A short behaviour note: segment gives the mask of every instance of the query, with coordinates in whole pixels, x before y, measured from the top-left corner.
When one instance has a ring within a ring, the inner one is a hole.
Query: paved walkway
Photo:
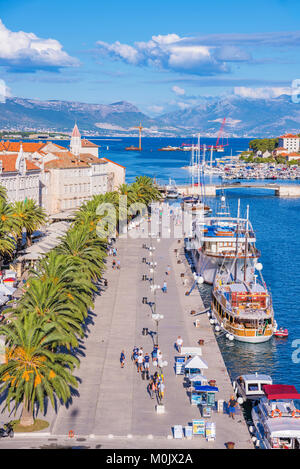
[[[174,250],[182,245],[173,239],[161,239],[160,244],[153,240],[153,245],[156,249],[153,258],[158,264],[155,274],[155,283],[162,286],[164,279],[168,281],[168,291],[165,295],[159,290],[156,295],[157,312],[165,315],[159,326],[159,345],[168,364],[164,372],[166,386],[164,414],[156,414],[154,402],[146,392],[147,381],[143,381],[130,359],[131,352],[134,345],[142,346],[145,352],[151,353],[153,346],[151,337],[142,335],[143,326],[155,331],[149,305],[142,304],[142,299],[145,295],[152,302],[149,281],[142,281],[142,274],[151,275],[148,265],[141,261],[144,256],[150,261],[149,251],[142,247],[143,242],[150,246],[150,240],[133,239],[129,237],[117,241],[118,253],[117,259],[121,260],[121,270],[111,269],[112,256],[108,258],[108,264],[105,276],[108,280],[108,288],[96,299],[93,323],[88,326],[87,336],[83,343],[83,355],[77,375],[82,381],[79,387],[79,396],[74,396],[73,402],[70,408],[61,407],[52,430],[53,435],[67,435],[71,429],[76,435],[94,435],[110,447],[112,441],[119,447],[155,447],[163,442],[163,447],[183,447],[224,448],[224,443],[230,440],[236,442],[237,447],[244,448],[253,447],[244,420],[239,414],[234,422],[226,415],[215,413],[211,419],[216,423],[217,437],[215,442],[207,442],[201,437],[180,441],[167,439],[172,433],[172,427],[177,424],[186,425],[193,419],[201,417],[198,408],[190,405],[186,390],[183,385],[183,376],[175,376],[174,367],[174,343],[178,335],[182,335],[185,346],[196,346],[199,338],[204,339],[203,358],[208,362],[209,368],[205,374],[208,379],[215,378],[220,391],[218,397],[227,400],[232,392],[230,381],[210,325],[206,315],[200,316],[201,325],[200,329],[194,327],[190,313],[191,309],[201,310],[203,306],[200,294],[196,290],[189,296],[185,296],[186,286],[182,285],[180,273],[190,274],[188,266],[183,262],[178,265]],[[123,370],[120,367],[119,359],[122,348],[126,352],[126,364]],[[172,272],[168,278],[165,272],[169,264]],[[153,435],[154,441],[150,439],[149,435]],[[151,366],[152,374],[155,369]]]

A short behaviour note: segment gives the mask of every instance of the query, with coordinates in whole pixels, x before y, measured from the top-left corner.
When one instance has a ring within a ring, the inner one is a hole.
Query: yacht
[[[261,280],[257,281],[257,275],[253,274],[250,280],[245,271],[245,280],[237,279],[233,273],[225,268],[221,267],[216,276],[212,293],[211,312],[212,317],[218,324],[220,328],[235,339],[242,342],[259,343],[269,341],[273,335],[274,329],[274,313],[271,295],[263,279],[260,270]],[[261,264],[259,264],[255,267],[260,268]]]
[[[172,199],[176,199],[179,197],[179,193],[177,189],[177,187],[175,181],[170,178],[169,181],[169,185],[166,186],[166,198]]]
[[[254,272],[254,266],[260,257],[260,253],[255,245],[256,239],[250,220],[248,218],[241,218],[239,214],[239,205],[237,217],[231,217],[229,210],[226,205],[226,200],[224,196],[221,199],[222,203],[221,208],[216,217],[208,217],[197,218],[193,221],[191,242],[193,259],[197,273],[203,277],[204,281],[209,284],[213,284],[218,270],[223,264],[229,269],[235,259],[236,279],[244,279],[244,269],[248,270],[246,280],[251,278]]]
[[[253,407],[251,415],[261,449],[300,449],[300,410],[296,408],[294,400],[300,400],[300,395],[295,387],[291,385],[272,384],[263,386],[264,394],[257,405]]]

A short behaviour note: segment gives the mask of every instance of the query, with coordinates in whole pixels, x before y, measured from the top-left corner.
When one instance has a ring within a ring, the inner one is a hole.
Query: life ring
[[[280,416],[282,416],[282,412],[278,409],[277,408],[271,411],[273,412],[271,414],[272,418],[282,417]],[[276,412],[278,415],[275,415]]]
[[[300,416],[300,415],[297,417],[296,416],[297,412],[299,415],[300,413],[300,410],[297,409],[292,412],[292,417],[294,418],[299,418]]]

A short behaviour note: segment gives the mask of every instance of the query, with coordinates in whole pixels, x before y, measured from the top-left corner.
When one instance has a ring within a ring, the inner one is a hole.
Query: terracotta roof
[[[295,156],[300,157],[300,154],[296,152],[292,152],[287,155],[289,156]]]
[[[299,139],[300,137],[297,135],[290,134],[286,134],[279,137],[280,138],[297,138]]]
[[[62,169],[73,168],[84,167],[88,167],[89,165],[85,162],[81,161],[77,156],[68,151],[69,152],[53,152],[54,155],[58,158],[45,163],[45,168],[50,169],[56,169],[54,168]]]
[[[3,141],[3,139],[0,143],[0,152],[6,151],[11,152],[19,152],[21,144],[22,144],[23,152],[28,153],[33,153],[33,152],[41,150],[46,144],[41,142],[17,142]]]
[[[16,172],[16,161],[18,156],[17,152],[16,154],[0,154],[0,159],[2,162],[2,171],[5,172]],[[40,168],[30,161],[26,159],[26,165],[27,171],[34,170],[39,170],[40,172]]]
[[[58,159],[54,159],[45,163],[44,167],[49,169],[54,168],[65,168],[88,167],[93,164],[104,164],[106,159],[101,159],[91,154],[87,153],[81,154],[78,157],[69,151],[66,152],[50,152]]]
[[[282,147],[278,147],[273,150],[275,151],[286,151],[286,148]]]
[[[100,159],[102,159],[102,160],[112,163],[121,167],[125,169],[126,169],[126,167],[119,164],[113,161],[108,159],[109,158],[104,157]]]
[[[81,142],[81,146],[84,147],[92,147],[99,148],[99,146],[93,143],[86,139],[82,139]]]
[[[80,160],[91,164],[104,164],[104,161],[103,161],[97,157],[91,154],[87,153],[80,153],[79,158],[80,156]]]

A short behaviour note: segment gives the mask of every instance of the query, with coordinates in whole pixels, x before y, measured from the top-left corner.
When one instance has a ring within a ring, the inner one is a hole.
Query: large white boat
[[[274,384],[264,386],[264,397],[261,398],[257,406],[253,407],[251,415],[256,431],[256,435],[261,448],[264,449],[300,449],[300,411],[296,408],[294,400],[300,400],[300,395],[295,387],[291,385],[278,385]]]
[[[213,284],[218,270],[224,264],[228,271],[235,260],[235,279],[250,280],[254,272],[254,268],[261,254],[255,246],[256,237],[249,218],[241,218],[239,214],[239,208],[237,217],[231,217],[226,209],[226,205],[223,205],[223,211],[218,212],[218,217],[202,218],[200,217],[194,221],[192,230],[193,236],[191,240],[192,252],[195,267],[198,275],[202,276],[205,282],[209,284]]]

